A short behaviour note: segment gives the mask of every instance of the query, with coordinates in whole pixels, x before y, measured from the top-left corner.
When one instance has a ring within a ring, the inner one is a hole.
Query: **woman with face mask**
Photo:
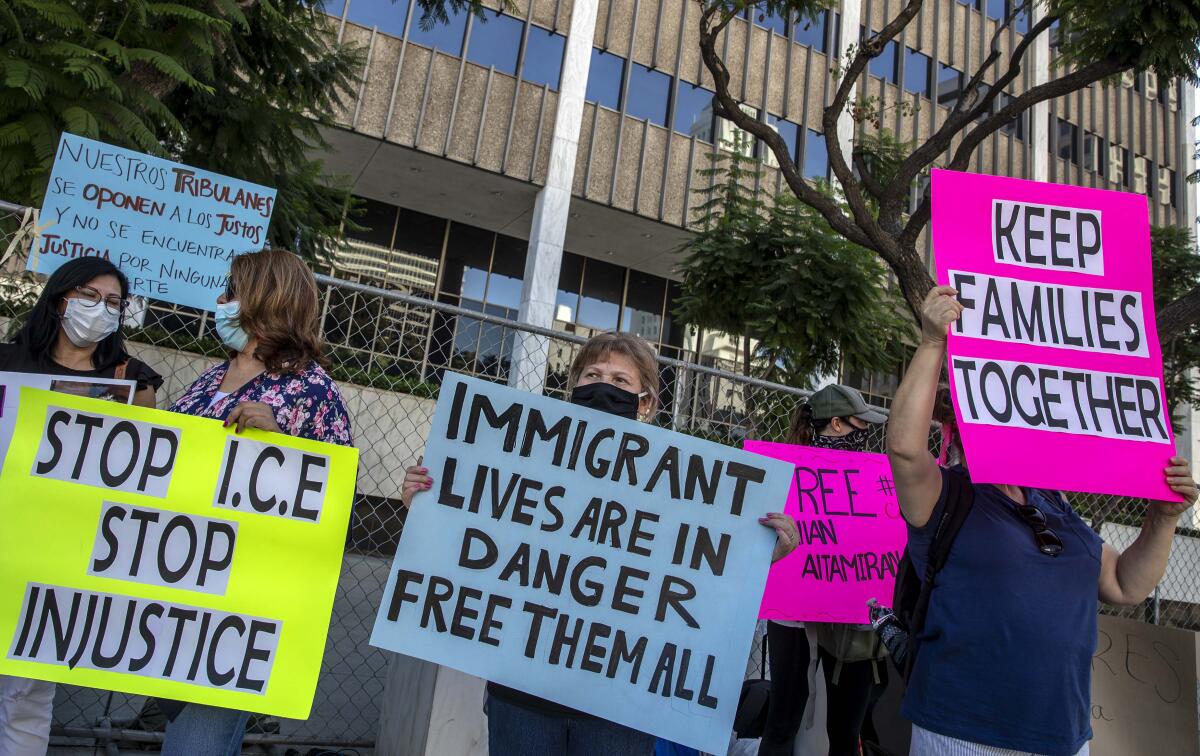
[[[758,752],[759,756],[791,756],[812,689],[813,673],[809,639],[803,622],[768,621],[767,636],[771,683],[767,720]],[[812,394],[793,416],[787,443],[846,451],[865,451],[873,431],[871,426],[886,422],[886,415],[870,408],[857,390],[840,385],[830,385]],[[830,756],[851,756],[858,753],[859,734],[872,699],[878,697],[886,686],[886,666],[875,661],[842,662],[836,650],[819,647],[819,659],[826,680],[827,703],[827,728]],[[870,642],[875,642],[873,630],[827,625],[821,627],[839,640],[834,645],[845,648],[854,633],[861,633]],[[810,623],[812,630],[818,631],[817,623]]]
[[[487,706],[490,753],[494,756],[521,756],[540,754],[559,756],[652,756],[655,748],[655,737],[489,681]],[[571,403],[631,419],[648,422],[658,406],[659,373],[655,353],[646,341],[630,333],[598,334],[583,346],[570,367],[568,382]],[[793,519],[773,512],[759,521],[777,532],[777,540],[772,559],[776,561],[794,549],[799,540]],[[401,499],[407,508],[416,493],[431,489],[434,483],[425,467],[408,467]]]
[[[251,428],[343,445],[352,445],[350,420],[337,387],[325,370],[324,348],[320,337],[318,292],[315,280],[305,262],[287,250],[273,249],[238,256],[233,260],[226,292],[219,297],[215,321],[218,335],[231,357],[202,374],[171,407],[172,411],[221,420],[240,431]],[[241,743],[249,714],[229,709],[163,700],[158,704],[169,720],[162,752],[165,756],[234,756],[241,753]]]
[[[136,380],[134,403],[151,408],[163,379],[150,367],[128,355],[120,331],[121,319],[127,304],[128,284],[126,277],[111,263],[101,258],[87,257],[68,261],[52,274],[11,344],[0,344],[0,371],[47,374],[85,380],[99,378]],[[0,675],[0,755],[21,756],[46,753],[55,687],[54,683]]]

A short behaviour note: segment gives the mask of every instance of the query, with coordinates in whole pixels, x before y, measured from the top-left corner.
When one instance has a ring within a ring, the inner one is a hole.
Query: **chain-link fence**
[[[542,385],[547,394],[565,396],[568,366],[585,338],[573,333],[533,328],[479,312],[354,282],[319,276],[323,329],[333,376],[342,388],[360,455],[358,485],[320,680],[309,720],[253,720],[247,743],[297,743],[363,747],[374,744],[385,690],[386,654],[368,645],[369,630],[405,518],[400,493],[405,467],[421,456],[443,375],[451,370],[497,381]],[[703,366],[661,358],[661,405],[653,423],[734,446],[746,438],[784,440],[791,417],[807,392]],[[208,312],[151,301],[132,306],[125,328],[130,351],[166,379],[158,394],[159,407],[166,407],[206,368],[225,356]],[[63,685],[57,691],[54,724],[55,742],[89,744],[114,740],[151,743],[161,739],[161,723],[146,714],[140,697]],[[1118,612],[1125,616],[1190,628],[1200,627],[1196,607],[1200,602],[1200,542],[1183,537],[1160,591],[1143,605]],[[30,306],[39,289],[38,281],[23,271],[33,217],[24,208],[0,205],[0,327]],[[1105,496],[1075,496],[1075,507],[1106,539],[1124,546],[1139,524],[1146,503]],[[871,451],[883,451],[884,429],[873,430]],[[758,675],[758,649],[752,653],[747,672]]]

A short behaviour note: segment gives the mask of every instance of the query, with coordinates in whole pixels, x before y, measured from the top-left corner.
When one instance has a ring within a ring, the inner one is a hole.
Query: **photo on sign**
[[[133,385],[127,382],[115,383],[101,382],[78,378],[58,378],[51,381],[50,386],[51,391],[84,397],[128,404],[132,402]]]

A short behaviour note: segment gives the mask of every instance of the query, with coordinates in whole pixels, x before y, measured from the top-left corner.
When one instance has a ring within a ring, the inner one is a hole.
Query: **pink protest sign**
[[[1175,449],[1163,387],[1161,353],[1155,322],[1146,197],[1134,194],[940,170],[932,175],[932,234],[939,283],[954,286],[965,309],[948,338],[949,374],[959,428],[973,480],[1063,490],[1179,500],[1165,484],[1162,471]]]
[[[763,441],[745,441],[745,450],[793,464],[793,483],[783,512],[795,518],[801,540],[797,549],[771,567],[759,615],[763,619],[865,624],[868,620],[867,600],[877,598],[884,606],[891,603],[897,567],[908,537],[898,506],[886,455],[832,450]]]

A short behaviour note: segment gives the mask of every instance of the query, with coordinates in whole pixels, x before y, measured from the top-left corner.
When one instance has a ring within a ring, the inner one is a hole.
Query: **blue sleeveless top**
[[[917,657],[902,708],[905,718],[931,732],[990,746],[1053,756],[1073,756],[1092,736],[1090,721],[1091,661],[1097,642],[1098,587],[1102,541],[1057,493],[1026,489],[1027,502],[1043,511],[1049,528],[1064,542],[1064,551],[1054,558],[1038,551],[1031,528],[1018,513],[1016,503],[992,485],[974,485],[974,504],[935,583]],[[947,471],[943,470],[942,494],[925,528],[908,527],[910,554],[919,575],[925,571],[930,543],[945,504]]]

